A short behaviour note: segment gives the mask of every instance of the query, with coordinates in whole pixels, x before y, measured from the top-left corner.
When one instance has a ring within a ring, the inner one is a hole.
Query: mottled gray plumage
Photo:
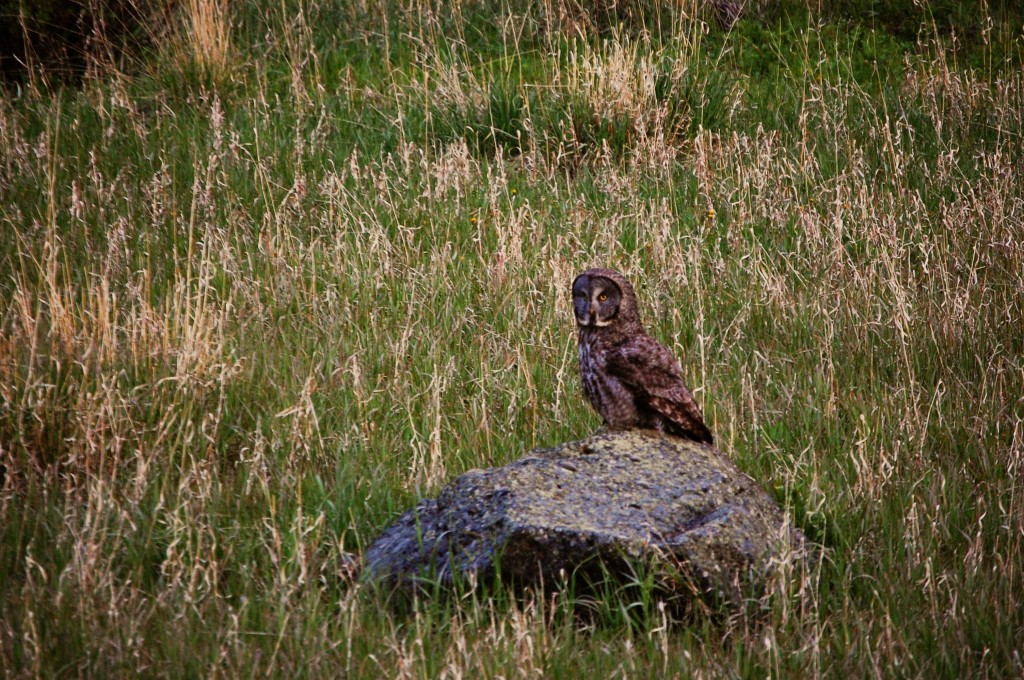
[[[680,366],[671,351],[645,332],[640,321],[634,288],[618,271],[594,267],[580,274],[572,284],[573,302],[578,331],[580,372],[585,396],[610,429],[649,428],[701,442],[713,443],[713,438],[692,395],[683,383]]]

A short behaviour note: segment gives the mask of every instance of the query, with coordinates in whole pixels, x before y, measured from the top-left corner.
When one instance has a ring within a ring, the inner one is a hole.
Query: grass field
[[[38,76],[0,98],[0,661],[4,676],[562,677],[1021,677],[1024,665],[1024,18],[1006,2],[960,16],[947,3],[845,2],[878,11],[821,14],[798,5],[754,11],[726,33],[687,3],[621,2],[620,14],[573,11],[573,3],[289,0],[246,4],[190,0],[150,53],[96,64],[81,83],[61,87]],[[568,287],[575,273],[593,264],[620,268],[636,283],[648,329],[675,350],[721,449],[770,491],[827,556],[814,573],[780,572],[767,595],[738,612],[712,612],[679,620],[642,586],[585,599],[567,591],[426,598],[399,610],[353,579],[349,564],[396,515],[467,469],[510,463],[530,449],[585,436],[600,424],[580,395]]]

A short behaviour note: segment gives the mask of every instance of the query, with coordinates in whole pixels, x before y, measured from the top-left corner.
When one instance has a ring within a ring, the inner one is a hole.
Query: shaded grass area
[[[0,482],[0,656],[13,674],[133,674],[170,666],[190,674],[502,675],[850,675],[1003,676],[1020,673],[1022,547],[1024,202],[1020,184],[1022,79],[1009,8],[991,7],[992,28],[974,48],[950,41],[939,5],[921,31],[894,30],[884,14],[809,16],[797,6],[720,33],[638,2],[626,18],[584,17],[564,26],[538,6],[368,4],[294,3],[233,9],[232,64],[219,73],[168,47],[134,72],[0,101]],[[721,447],[782,502],[800,528],[828,548],[820,572],[791,573],[781,564],[768,592],[745,609],[678,620],[643,580],[593,596],[566,590],[512,597],[500,589],[425,599],[396,611],[352,580],[347,565],[395,515],[464,470],[506,463],[529,449],[583,436],[599,424],[580,398],[567,288],[575,273],[595,263],[619,267],[637,283],[648,327],[677,352]]]

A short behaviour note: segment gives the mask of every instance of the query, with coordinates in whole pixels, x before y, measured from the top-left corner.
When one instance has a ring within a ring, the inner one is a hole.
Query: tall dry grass
[[[367,38],[356,48],[321,46],[330,5],[302,2],[250,30],[263,57],[229,65],[239,80],[220,90],[202,78],[147,101],[153,83],[97,83],[83,95],[0,101],[0,185],[7,187],[0,209],[0,570],[0,660],[9,675],[180,673],[446,677],[578,675],[820,675],[1005,676],[1020,671],[1022,525],[1024,201],[1020,186],[1021,71],[959,68],[942,44],[922,44],[884,85],[857,79],[852,61],[820,28],[779,38],[780,69],[756,83],[725,53],[707,70],[711,40],[680,19],[673,42],[631,34],[564,42],[503,29],[490,35],[493,61],[460,43],[447,52],[431,41],[446,19],[423,4],[389,10],[424,27],[403,49]],[[508,463],[530,448],[584,435],[598,424],[580,398],[567,287],[576,271],[596,263],[620,267],[637,283],[650,330],[674,348],[724,450],[778,497],[796,524],[828,549],[818,572],[799,573],[780,563],[770,593],[741,612],[677,618],[644,580],[603,594],[464,592],[390,609],[354,579],[353,560],[395,514],[468,468]],[[522,124],[514,152],[442,126],[452,108],[485,131],[507,110]]]

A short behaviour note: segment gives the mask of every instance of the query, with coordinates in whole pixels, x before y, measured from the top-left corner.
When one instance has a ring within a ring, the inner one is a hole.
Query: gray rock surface
[[[425,499],[383,532],[365,554],[363,579],[386,586],[408,588],[422,579],[450,583],[454,577],[490,577],[499,561],[501,578],[523,583],[553,583],[572,573],[627,573],[638,564],[655,571],[659,586],[684,595],[713,594],[733,602],[758,587],[771,558],[803,553],[804,538],[785,521],[784,515],[767,493],[715,448],[655,432],[634,430],[599,434],[550,449],[538,449],[506,467],[469,471],[446,486],[437,499]]]

